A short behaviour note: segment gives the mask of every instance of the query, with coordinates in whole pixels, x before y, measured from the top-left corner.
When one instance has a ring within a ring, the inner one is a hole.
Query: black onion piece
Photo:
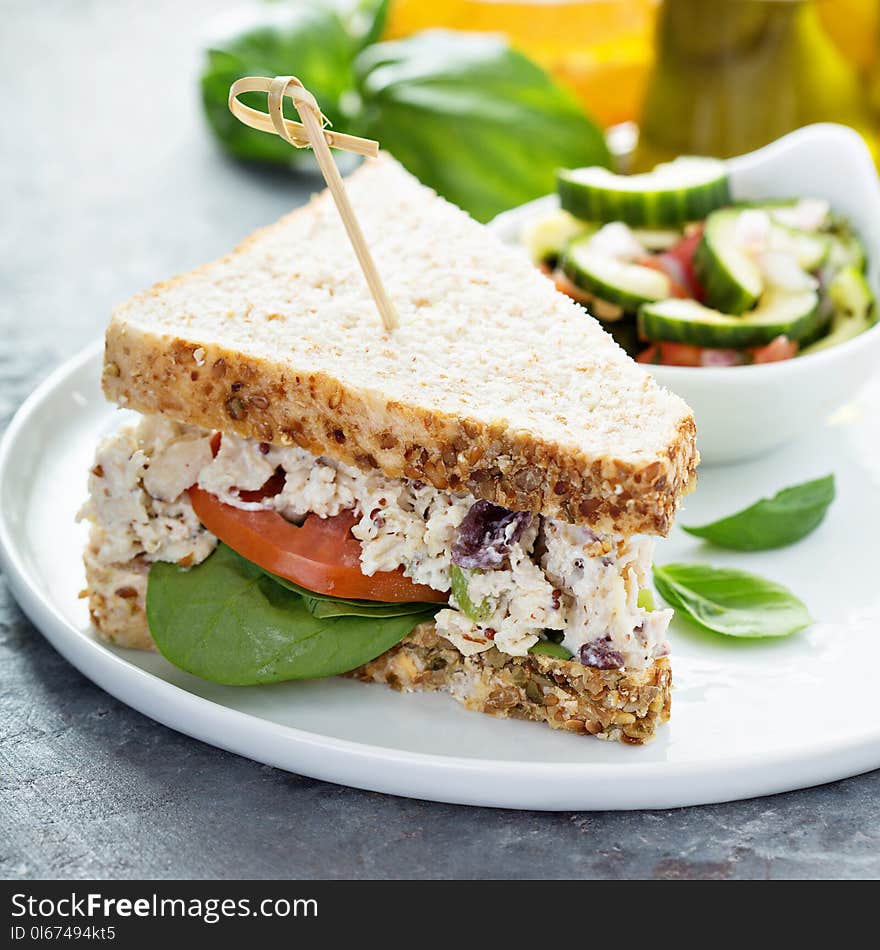
[[[504,565],[513,547],[531,522],[531,515],[526,512],[515,512],[484,500],[478,500],[471,507],[460,525],[451,553],[452,564],[465,569],[497,569]]]

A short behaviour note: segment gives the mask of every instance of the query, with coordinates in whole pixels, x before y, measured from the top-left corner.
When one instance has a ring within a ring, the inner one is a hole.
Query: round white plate
[[[56,371],[21,408],[0,445],[0,560],[19,603],[54,646],[83,673],[123,702],[172,728],[261,762],[334,782],[408,796],[457,803],[539,809],[607,809],[662,808],[742,798],[821,783],[880,766],[880,709],[872,676],[880,664],[880,590],[876,540],[880,535],[880,386],[846,409],[811,439],[762,461],[702,472],[699,491],[687,500],[683,521],[696,524],[734,510],[781,487],[835,471],[839,496],[823,525],[808,539],[783,551],[742,556],[711,550],[679,531],[657,545],[657,563],[698,558],[757,571],[788,585],[807,601],[817,621],[809,630],[780,641],[737,641],[699,632],[677,621],[672,631],[675,690],[672,721],[649,746],[634,748],[558,732],[535,724],[497,719],[467,711],[443,695],[402,695],[381,687],[339,679],[244,688],[214,686],[174,669],[161,656],[109,648],[95,639],[80,592],[84,582],[80,558],[86,529],[73,520],[86,491],[86,475],[97,438],[122,423],[125,414],[105,403],[99,390],[100,349],[96,344]]]

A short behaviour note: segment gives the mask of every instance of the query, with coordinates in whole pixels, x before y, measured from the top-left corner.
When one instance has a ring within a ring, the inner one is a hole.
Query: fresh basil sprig
[[[483,222],[504,210],[554,190],[556,168],[610,163],[601,129],[589,119],[574,96],[537,65],[498,36],[432,30],[400,40],[377,43],[389,5],[383,0],[355,0],[345,5],[325,0],[300,1],[257,5],[237,31],[211,43],[201,79],[203,105],[211,128],[224,149],[239,158],[288,165],[313,162],[309,151],[293,149],[278,137],[245,127],[229,113],[227,102],[229,85],[244,75],[296,75],[313,92],[330,120],[343,131],[373,136],[415,176]],[[265,95],[252,93],[242,96],[243,103],[265,111]],[[296,118],[291,102],[284,100],[285,116]]]
[[[693,527],[683,526],[683,530],[723,548],[745,551],[765,550],[789,545],[811,533],[822,521],[835,495],[834,475],[832,474],[823,478],[793,486],[782,490],[771,498],[762,499],[744,510],[706,525]]]
[[[422,612],[393,616],[340,614],[323,618],[311,613],[302,595],[278,583],[263,570],[221,543],[209,559],[187,571],[160,561],[152,566],[148,582],[146,606],[149,626],[158,650],[174,665],[203,679],[229,685],[249,685],[325,677],[350,671],[386,652],[420,623],[432,618],[438,605],[421,605]]]
[[[600,129],[588,118],[574,96],[555,82],[548,73],[497,35],[431,30],[404,39],[368,46],[356,59],[354,67],[363,104],[366,133],[376,138],[414,175],[482,222],[505,210],[553,191],[557,168],[609,164],[609,154]]]
[[[718,568],[707,565],[674,563],[652,568],[656,589],[667,603],[704,628],[729,636],[749,638],[778,637],[790,635],[810,625],[812,620],[804,603],[783,586],[754,574],[730,568]]]

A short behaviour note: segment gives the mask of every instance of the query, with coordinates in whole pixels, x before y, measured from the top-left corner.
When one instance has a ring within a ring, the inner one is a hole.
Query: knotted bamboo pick
[[[298,148],[311,146],[349,237],[386,331],[390,333],[398,326],[397,314],[386,292],[346,192],[343,181],[330,151],[330,146],[370,157],[378,155],[378,142],[332,131],[324,127],[327,121],[314,97],[295,76],[278,76],[272,79],[265,77],[245,77],[234,82],[230,88],[228,106],[233,115],[246,125],[259,130],[277,134],[291,145]],[[240,94],[264,90],[268,95],[268,114],[246,106],[237,99]],[[296,122],[283,118],[283,100],[285,96],[291,98],[302,122]]]

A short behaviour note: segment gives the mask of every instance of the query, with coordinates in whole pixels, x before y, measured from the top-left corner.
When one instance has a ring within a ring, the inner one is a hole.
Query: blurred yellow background
[[[798,125],[821,120],[838,120],[854,126],[863,134],[877,157],[880,125],[880,0],[665,0],[665,10],[660,0],[393,0],[386,36],[395,38],[433,27],[504,33],[513,44],[549,70],[578,96],[588,113],[605,127],[628,121],[641,122],[647,96],[654,123],[644,128],[643,147],[654,160],[674,151],[688,150],[728,155],[747,150]],[[706,109],[723,112],[724,130],[697,126]],[[763,50],[737,46],[737,29],[752,30]],[[681,44],[670,43],[662,24],[666,16],[678,34],[693,34]],[[676,135],[666,136],[662,123],[677,123]],[[713,25],[703,49],[695,51]],[[707,56],[701,67],[692,57]],[[776,95],[764,96],[769,84]],[[677,101],[691,94],[692,102]],[[730,102],[716,101],[723,94]]]
[[[431,27],[504,33],[513,44],[550,71],[576,93],[592,116],[605,126],[633,119],[638,115],[643,97],[648,68],[652,59],[653,29],[658,0],[513,0],[393,0],[387,31],[388,37],[397,38]]]

